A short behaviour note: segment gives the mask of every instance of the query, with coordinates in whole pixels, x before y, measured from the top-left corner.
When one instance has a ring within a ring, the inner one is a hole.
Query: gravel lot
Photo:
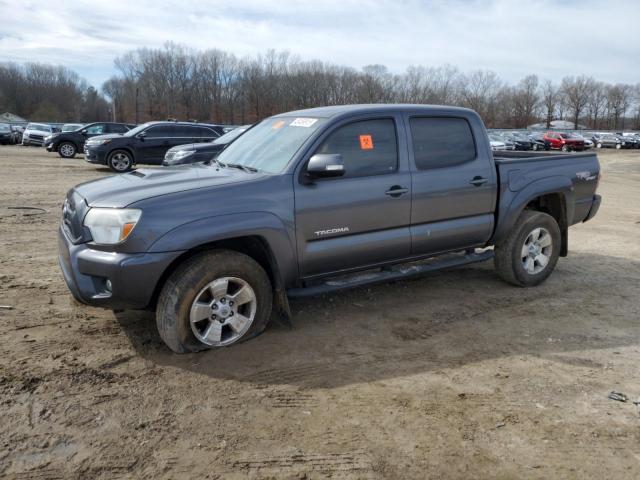
[[[594,478],[637,479],[640,468],[640,415],[636,406],[607,399],[612,390],[624,392],[633,400],[640,399],[640,152],[610,151],[600,153],[604,176],[600,189],[604,204],[594,221],[570,229],[570,256],[561,260],[549,281],[535,289],[519,289],[502,283],[489,262],[417,279],[294,302],[293,328],[272,324],[265,334],[241,345],[195,355],[175,356],[160,342],[151,313],[127,311],[116,313],[74,304],[58,270],[56,230],[65,192],[76,183],[110,174],[78,159],[64,160],[39,148],[0,147],[0,304],[14,307],[0,310],[0,476],[10,479],[125,478],[348,478]],[[43,207],[47,212],[11,210],[11,206]]]

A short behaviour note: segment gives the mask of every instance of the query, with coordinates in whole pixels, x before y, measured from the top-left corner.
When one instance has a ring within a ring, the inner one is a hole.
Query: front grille
[[[30,133],[29,138],[33,140],[37,140],[41,141],[44,140],[44,136],[43,135],[31,134]]]
[[[63,227],[74,244],[75,243],[79,243],[83,240],[85,235],[84,228],[82,223],[85,215],[88,208],[83,198],[72,189],[67,196],[63,205],[62,214],[62,221]]]

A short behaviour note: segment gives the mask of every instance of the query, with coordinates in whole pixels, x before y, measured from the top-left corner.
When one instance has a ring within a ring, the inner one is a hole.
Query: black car
[[[252,125],[244,125],[231,130],[211,142],[205,143],[180,145],[169,149],[166,153],[162,165],[165,166],[170,166],[202,162],[210,160],[216,156],[229,144],[245,132]]]
[[[532,143],[530,139],[524,134],[520,132],[508,132],[503,134],[503,139],[510,141],[513,145],[515,150],[522,151],[527,151],[532,149]]]
[[[97,136],[87,141],[84,148],[85,160],[91,163],[107,165],[115,172],[127,172],[136,164],[145,164],[160,165],[164,158],[166,151],[175,146],[187,144],[210,142],[223,134],[224,126],[189,122],[162,121],[164,122],[150,122],[139,126],[122,135],[114,134]]]
[[[87,139],[100,135],[109,134],[123,134],[135,127],[135,125],[122,123],[108,122],[98,122],[85,125],[75,130],[56,133],[46,138],[44,142],[47,151],[56,152],[63,158],[73,158],[78,152],[82,152]]]
[[[15,137],[10,125],[4,123],[0,123],[0,144],[4,145],[11,144],[15,144]]]
[[[531,143],[531,149],[535,151],[546,150],[550,150],[549,144],[544,139],[544,133],[533,133],[528,136],[528,138]]]

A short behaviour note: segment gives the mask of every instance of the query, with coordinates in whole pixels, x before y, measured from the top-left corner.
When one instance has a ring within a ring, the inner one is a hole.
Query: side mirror
[[[81,134],[83,135],[87,135],[88,132],[87,129],[83,129],[82,131],[81,129]]]
[[[325,178],[338,177],[344,175],[345,172],[343,159],[341,154],[316,154],[311,157],[307,165],[306,174],[313,178]]]
[[[143,131],[136,135],[136,137],[140,139],[140,140],[144,140],[144,138],[145,138],[147,134],[146,131]]]

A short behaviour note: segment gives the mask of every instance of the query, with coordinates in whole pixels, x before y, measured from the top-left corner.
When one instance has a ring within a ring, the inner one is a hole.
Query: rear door
[[[125,125],[121,124],[107,124],[108,133],[122,134],[127,132],[129,130],[128,129]]]
[[[407,118],[410,142],[409,154],[412,171],[412,196],[411,221],[412,255],[432,254],[482,245],[490,238],[493,230],[497,190],[497,176],[490,152],[485,148],[478,148],[469,120],[462,117],[432,117],[415,116]]]
[[[345,173],[342,177],[314,180],[311,184],[295,179],[295,213],[297,246],[301,277],[310,277],[377,264],[410,256],[410,197],[411,181],[406,152],[406,141],[400,117],[387,116],[345,121],[325,133],[312,153],[341,154],[344,162]]]

